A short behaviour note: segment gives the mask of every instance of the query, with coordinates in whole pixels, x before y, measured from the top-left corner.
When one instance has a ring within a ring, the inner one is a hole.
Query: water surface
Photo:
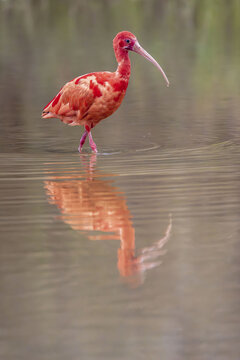
[[[155,359],[238,360],[240,356],[239,335],[240,329],[239,240],[240,190],[239,99],[240,87],[237,2],[219,2],[217,8],[204,2],[170,3],[150,0],[147,7],[143,1],[112,2],[100,1],[87,5],[83,2],[72,1],[67,4],[56,2],[25,2],[21,5],[0,1],[1,26],[0,37],[0,101],[1,105],[0,162],[0,356],[5,360],[52,359]],[[42,108],[55,94],[63,83],[82,73],[98,70],[114,70],[115,65],[111,44],[114,35],[124,28],[135,32],[143,46],[158,59],[170,79],[171,87],[167,89],[157,69],[136,55],[131,53],[132,76],[124,103],[114,115],[97,126],[92,132],[100,153],[92,155],[87,143],[82,154],[76,152],[82,129],[67,127],[57,120],[41,120],[40,115]],[[86,18],[93,22],[86,33]],[[128,9],[124,19],[119,15]]]

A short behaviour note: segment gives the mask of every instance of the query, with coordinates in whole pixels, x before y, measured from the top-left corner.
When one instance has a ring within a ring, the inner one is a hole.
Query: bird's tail
[[[52,113],[48,111],[43,110],[42,115],[41,114],[42,118],[46,119],[49,118],[53,118],[54,117]]]

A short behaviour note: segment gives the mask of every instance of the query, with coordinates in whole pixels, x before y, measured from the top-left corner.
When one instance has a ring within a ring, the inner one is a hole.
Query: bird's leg
[[[80,145],[79,143],[78,151],[81,152],[82,148],[83,144],[84,145],[86,138],[88,134],[88,132],[86,129],[82,136],[80,140]]]
[[[92,135],[90,130],[88,134],[89,136],[89,141],[91,148],[95,154],[96,153],[99,151],[97,151],[97,147],[94,141],[93,140]]]

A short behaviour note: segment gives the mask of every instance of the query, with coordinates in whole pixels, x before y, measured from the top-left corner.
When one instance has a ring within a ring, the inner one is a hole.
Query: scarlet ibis
[[[131,69],[131,63],[128,55],[128,51],[133,51],[141,55],[154,64],[161,72],[168,86],[169,86],[169,81],[163,70],[156,60],[141,47],[137,40],[136,36],[127,31],[122,31],[116,35],[113,41],[113,46],[118,66],[116,72],[95,72],[76,77],[72,80],[64,85],[59,92],[44,109],[42,113],[42,118],[58,118],[63,122],[71,126],[80,125],[84,126],[85,130],[80,140],[80,144],[78,148],[80,153],[88,135],[90,145],[93,152],[97,153],[97,147],[92,138],[91,129],[97,125],[100,121],[109,116],[117,110],[121,103],[125,95],[128,85]]]

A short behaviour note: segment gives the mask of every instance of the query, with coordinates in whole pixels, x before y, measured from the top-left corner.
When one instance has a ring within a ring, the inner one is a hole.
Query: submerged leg
[[[86,138],[88,134],[88,132],[86,129],[82,136],[80,140],[80,145],[79,143],[78,151],[81,152],[82,148],[83,144],[84,145]]]
[[[97,151],[97,147],[94,141],[93,140],[92,135],[90,130],[88,134],[89,136],[89,141],[91,148],[95,154],[96,153],[99,151]]]

